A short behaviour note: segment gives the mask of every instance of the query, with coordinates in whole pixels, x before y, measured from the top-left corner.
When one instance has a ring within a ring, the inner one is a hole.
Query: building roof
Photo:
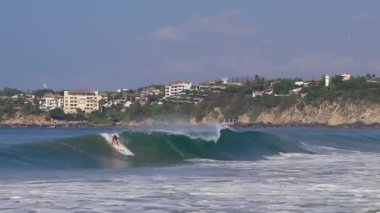
[[[216,84],[216,82],[220,81],[218,80],[205,80],[207,81],[203,81],[199,84],[202,85],[211,85]]]
[[[181,84],[188,84],[191,82],[182,80],[175,80],[177,81],[173,81],[168,84],[168,85]]]
[[[47,93],[41,98],[62,98],[64,97],[58,94]]]
[[[82,89],[75,89],[67,91],[70,93],[68,94],[92,94],[96,92],[97,91],[86,89],[80,88]]]
[[[55,96],[55,95],[51,93],[47,93],[42,97],[45,98],[54,98]]]

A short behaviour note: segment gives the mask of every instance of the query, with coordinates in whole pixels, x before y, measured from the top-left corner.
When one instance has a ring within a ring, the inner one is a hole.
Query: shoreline
[[[374,124],[354,123],[347,124],[331,125],[318,123],[306,124],[298,123],[278,124],[258,123],[254,123],[240,124],[238,123],[231,126],[241,128],[278,128],[308,128],[326,128],[347,129],[367,129],[371,128],[380,129],[380,124],[378,123]]]
[[[236,123],[232,124],[218,123],[200,123],[182,122],[179,124],[188,125],[186,124],[196,125],[200,124],[204,125],[208,125],[217,124],[224,125],[233,128],[325,128],[348,129],[380,129],[380,123],[369,124],[359,123],[361,122],[346,124],[332,125],[317,123],[306,124],[300,123],[275,124],[269,123]],[[6,124],[0,123],[0,128],[113,128],[120,127],[144,126],[159,125],[168,123],[151,123],[141,122],[139,123],[133,122],[129,123],[123,123],[101,124],[79,123],[63,123],[41,124]]]

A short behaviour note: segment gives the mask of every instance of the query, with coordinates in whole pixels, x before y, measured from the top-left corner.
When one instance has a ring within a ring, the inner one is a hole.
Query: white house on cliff
[[[176,81],[172,82],[165,86],[165,98],[173,96],[177,96],[181,94],[182,92],[186,90],[190,90],[192,86],[192,83],[187,81],[177,80],[179,81]]]

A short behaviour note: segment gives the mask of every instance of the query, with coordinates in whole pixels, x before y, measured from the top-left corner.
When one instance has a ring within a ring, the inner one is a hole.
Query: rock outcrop
[[[0,125],[9,126],[80,126],[87,125],[83,122],[77,121],[68,121],[48,120],[46,119],[46,115],[25,115],[18,112],[11,116],[4,116],[0,122]]]
[[[253,123],[267,123],[276,125],[297,124],[303,125],[316,124],[333,126],[344,125],[350,125],[360,123],[366,125],[380,124],[380,104],[376,103],[355,102],[349,102],[345,104],[334,102],[323,102],[318,107],[307,105],[301,107],[298,105],[293,106],[286,110],[282,110],[278,108],[274,108],[265,110],[259,115],[255,121],[250,121]]]

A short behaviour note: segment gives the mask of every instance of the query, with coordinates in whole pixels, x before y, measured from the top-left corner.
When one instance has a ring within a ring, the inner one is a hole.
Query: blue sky
[[[181,79],[197,82],[201,80],[225,77],[262,75],[269,78],[276,77],[297,77],[308,78],[319,77],[324,74],[335,74],[347,72],[357,75],[368,73],[380,74],[380,1],[374,0],[359,1],[355,0],[316,1],[308,0],[263,0],[259,1],[245,0],[196,0],[126,1],[122,0],[100,1],[94,0],[68,1],[52,0],[39,1],[1,0],[0,5],[0,87],[8,86],[24,89],[38,89],[46,82],[51,89],[66,89],[82,87],[98,89],[134,88],[154,83],[165,83],[172,80]]]

